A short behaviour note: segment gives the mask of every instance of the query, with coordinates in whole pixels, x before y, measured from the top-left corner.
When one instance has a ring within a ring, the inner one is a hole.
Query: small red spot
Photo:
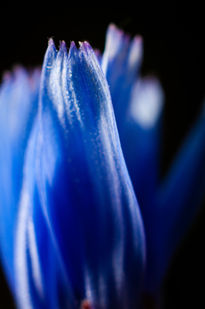
[[[87,300],[83,300],[81,304],[81,309],[92,309],[90,302]]]

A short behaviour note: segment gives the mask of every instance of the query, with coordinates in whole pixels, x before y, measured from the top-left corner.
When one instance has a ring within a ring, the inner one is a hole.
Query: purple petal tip
[[[12,75],[10,71],[6,71],[3,73],[2,80],[5,81],[9,81],[12,77]]]
[[[84,51],[83,50],[85,51],[92,50],[92,48],[90,44],[86,41],[82,42],[79,42],[80,50]]]
[[[71,41],[70,46],[70,50],[72,48],[76,48],[76,45],[74,41]]]
[[[48,41],[48,46],[54,46],[55,48],[55,44],[53,39],[51,37]]]
[[[78,54],[78,50],[74,41],[71,41],[69,49],[69,57],[74,56],[72,55],[76,55],[77,52]]]
[[[114,23],[111,23],[108,28],[108,31],[113,33],[115,35],[119,37],[122,37],[127,40],[130,40],[130,35],[126,33],[121,29],[117,27]]]
[[[63,39],[60,43],[60,45],[59,50],[65,53],[67,53],[67,48],[66,44],[64,40]]]
[[[141,35],[136,35],[133,39],[134,42],[140,44],[144,43],[143,42],[143,39]]]
[[[118,31],[119,30],[117,26],[113,23],[109,24],[108,28],[109,30]]]

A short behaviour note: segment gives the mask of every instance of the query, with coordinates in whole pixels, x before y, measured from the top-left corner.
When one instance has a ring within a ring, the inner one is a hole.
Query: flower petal
[[[150,217],[150,211],[152,211],[155,198],[155,194],[159,183],[159,158],[161,134],[161,125],[164,97],[163,91],[159,82],[155,77],[147,77],[137,81],[133,90],[130,103],[130,107],[128,115],[128,119],[125,126],[126,138],[123,139],[123,151],[128,168],[136,194],[142,211],[146,211],[148,217]]]
[[[132,87],[133,87],[138,76],[142,60],[143,51],[142,40],[141,36],[137,36],[132,39],[126,34],[122,31],[118,29],[115,25],[111,24],[108,28],[106,38],[105,48],[102,59],[102,68],[107,80],[109,85],[116,118],[119,132],[121,137],[124,132],[123,130],[125,122],[131,96]]]
[[[70,48],[69,55],[67,55],[65,43],[61,43],[60,49],[57,53],[51,40],[44,61],[41,84],[38,125],[37,154],[33,156],[36,176],[36,186],[40,199],[41,211],[47,225],[51,246],[57,257],[57,271],[61,270],[67,279],[61,284],[66,292],[61,295],[58,287],[54,287],[58,305],[63,308],[68,301],[74,300],[77,307],[85,299],[89,300],[94,307],[102,308],[135,307],[138,301],[138,295],[142,281],[145,249],[143,227],[139,209],[123,157],[118,135],[109,92],[105,78],[93,50],[87,42],[82,43],[78,50],[73,42]],[[33,186],[28,186],[32,171],[30,166],[24,176],[25,189],[31,198],[34,194]],[[38,212],[35,217],[33,229],[37,232]],[[35,199],[30,207],[35,211]],[[41,235],[39,232],[36,239],[39,244]],[[39,262],[41,267],[41,258],[39,254]],[[45,251],[46,256],[50,251]]]
[[[159,165],[159,159],[161,119],[164,97],[160,82],[155,78],[150,76],[139,80],[139,72],[142,60],[143,51],[142,40],[141,36],[136,36],[133,40],[121,30],[117,29],[114,25],[110,25],[107,32],[106,43],[105,49],[102,60],[102,66],[109,84],[120,136],[122,148],[135,191],[140,203],[142,209],[148,208],[153,209],[154,197],[158,181]]]
[[[30,308],[35,308],[44,309],[49,308],[53,309],[66,307],[60,305],[59,292],[62,296],[66,289],[66,294],[70,304],[65,308],[73,308],[72,297],[65,277],[65,273],[52,230],[47,219],[45,217],[41,206],[38,187],[38,177],[37,173],[39,166],[38,154],[39,154],[38,140],[40,133],[41,135],[39,117],[38,117],[34,124],[29,140],[27,150],[25,156],[24,177],[19,204],[19,209],[17,218],[15,244],[14,243],[15,289],[15,295],[19,308],[25,309]]]
[[[125,127],[125,130],[127,138],[123,139],[123,151],[128,168],[132,181],[140,206],[141,211],[143,218],[146,234],[147,256],[146,265],[145,290],[153,291],[156,286],[155,283],[155,279],[159,271],[156,265],[159,253],[156,249],[156,246],[159,250],[159,246],[155,231],[158,230],[158,215],[160,218],[160,213],[156,216],[157,202],[156,194],[159,186],[159,165],[160,153],[161,131],[162,113],[163,109],[164,97],[163,91],[158,80],[152,77],[147,77],[137,81],[132,94],[128,120]]]
[[[204,196],[205,182],[205,149],[204,145],[205,137],[205,110],[203,106],[203,110],[196,123],[187,137],[173,163],[169,172],[160,189],[158,199],[158,208],[156,209],[157,217],[156,221],[158,244],[160,244],[160,248],[156,247],[156,254],[158,254],[158,265],[154,266],[158,269],[157,279],[159,283],[164,274],[170,259],[177,247],[180,241],[184,235],[197,212]]]
[[[19,67],[15,69],[14,74],[6,74],[0,92],[0,136],[1,140],[0,147],[0,173],[1,177],[0,192],[0,234],[1,242],[0,247],[2,259],[11,289],[14,289],[13,276],[14,271],[13,260],[13,253],[14,237],[16,221],[16,217],[18,210],[18,204],[23,175],[22,171],[23,169],[25,149],[27,144],[32,125],[36,114],[38,97],[39,82],[40,78],[39,71],[37,70],[29,74],[23,69]]]

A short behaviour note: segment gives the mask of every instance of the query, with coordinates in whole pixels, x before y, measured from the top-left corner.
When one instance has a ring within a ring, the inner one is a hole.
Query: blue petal
[[[100,66],[102,62],[102,55],[100,51],[101,50],[96,49],[94,50],[95,52],[96,58],[98,59]]]
[[[160,154],[161,132],[161,126],[164,97],[163,91],[158,80],[152,77],[147,77],[137,81],[133,89],[128,116],[125,128],[127,138],[123,140],[123,151],[128,168],[132,181],[140,206],[145,228],[146,234],[147,255],[146,266],[145,290],[153,291],[153,289],[157,289],[155,279],[159,271],[157,267],[159,251],[158,244],[156,239],[155,230],[158,230],[158,218],[156,215],[157,202],[156,195],[159,185],[159,164]]]
[[[119,133],[121,139],[124,132],[124,126],[131,96],[132,89],[138,76],[141,65],[143,52],[142,39],[140,36],[137,36],[132,39],[126,34],[122,31],[118,29],[115,25],[111,24],[108,28],[106,38],[105,49],[103,55],[101,64],[110,88],[111,95],[118,127]]]
[[[142,60],[143,49],[141,36],[136,36],[133,40],[127,35],[112,24],[107,30],[106,45],[101,64],[109,84],[121,141],[124,156],[133,185],[141,207],[145,212],[145,208],[153,209],[154,197],[158,183],[160,139],[161,119],[164,97],[162,89],[158,80],[152,77],[147,77],[143,79],[139,79],[139,72]],[[146,212],[150,211],[146,209]]]
[[[25,150],[30,132],[37,110],[38,93],[40,76],[38,69],[30,74],[29,74],[23,69],[19,67],[15,69],[14,74],[10,75],[6,74],[0,90],[0,137],[1,141],[0,146],[0,173],[1,177],[0,190],[0,233],[1,245],[0,243],[1,256],[11,289],[14,289],[13,274],[14,272],[13,257],[14,238],[16,223],[16,218],[18,210],[18,204],[22,182],[24,158]]]
[[[204,196],[205,182],[205,149],[204,145],[205,139],[205,112],[203,107],[202,113],[199,117],[176,157],[159,191],[157,204],[155,222],[156,220],[156,240],[157,238],[154,254],[158,264],[154,265],[156,270],[155,285],[159,284],[163,277],[171,257],[176,249],[179,243],[197,212]],[[151,282],[153,281],[153,276]]]
[[[48,284],[54,296],[50,308],[78,308],[83,299],[88,299],[94,306],[101,308],[135,307],[139,300],[138,296],[143,276],[145,248],[143,227],[139,207],[130,180],[122,153],[111,102],[108,86],[95,54],[87,42],[82,43],[78,50],[73,42],[68,55],[63,41],[58,53],[55,49],[54,45],[51,40],[44,61],[41,83],[38,119],[30,138],[24,174],[24,184],[21,196],[30,196],[30,212],[22,201],[19,213],[25,209],[25,229],[22,233],[19,222],[18,238],[23,234],[25,239],[26,229],[31,215],[36,238],[39,266],[43,270],[43,265],[51,250],[56,269],[53,273],[57,280],[57,284],[52,283]],[[22,283],[17,272],[19,283],[18,293],[19,303],[24,303],[24,296],[26,291],[31,290],[31,297],[38,291],[34,277]],[[42,238],[50,249],[41,254]],[[24,255],[25,267],[32,275],[32,266],[26,260]],[[16,257],[24,253],[24,248],[20,250],[16,241]],[[42,274],[42,282],[48,282],[45,270]],[[44,301],[49,303],[49,296],[44,292],[43,308]],[[50,263],[47,272],[51,272],[53,267]],[[39,220],[45,223],[39,228]],[[36,307],[31,298],[32,307]],[[39,207],[35,199],[39,200]]]
[[[159,164],[160,152],[161,130],[161,125],[164,97],[163,91],[159,82],[155,77],[147,77],[138,80],[133,88],[127,120],[125,126],[126,138],[123,139],[123,151],[128,168],[136,194],[137,195],[142,212],[146,212],[149,217],[151,211],[152,213],[155,196],[154,198],[159,182]]]
[[[42,211],[37,183],[38,177],[37,173],[39,161],[38,158],[39,152],[38,141],[40,130],[39,118],[37,118],[30,136],[26,153],[25,154],[24,177],[19,204],[19,209],[17,217],[16,232],[14,247],[14,263],[15,269],[14,273],[15,285],[15,289],[14,293],[19,307],[23,309],[34,308],[44,309],[49,308],[53,309],[60,308],[72,308],[72,297],[67,287],[66,294],[70,304],[66,305],[60,306],[60,301],[58,293],[58,289],[60,289],[60,295],[66,292],[64,286],[68,287],[62,267],[62,262],[59,256],[58,249],[50,226]]]

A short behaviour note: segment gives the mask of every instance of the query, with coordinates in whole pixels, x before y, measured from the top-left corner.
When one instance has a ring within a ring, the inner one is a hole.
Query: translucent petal
[[[158,264],[154,266],[158,271],[157,276],[157,280],[160,281],[166,270],[171,257],[176,249],[180,241],[184,235],[197,212],[204,196],[205,184],[205,149],[204,145],[205,137],[205,115],[204,108],[196,123],[190,132],[176,157],[160,189],[158,197],[156,212],[156,223],[157,241],[155,249],[155,254],[158,254]]]
[[[45,217],[43,213],[40,201],[38,188],[37,184],[38,178],[37,172],[39,167],[39,151],[38,142],[40,131],[40,127],[39,118],[37,118],[30,136],[27,149],[25,156],[24,174],[24,178],[20,197],[16,228],[14,248],[14,256],[15,294],[19,308],[25,309],[30,308],[40,308],[38,309],[49,308],[53,309],[62,308],[76,308],[72,306],[72,296],[65,277],[65,271],[62,267],[62,263],[52,231],[48,221]],[[66,286],[66,296],[70,304],[65,306],[65,301],[61,307],[59,296],[64,294]]]
[[[105,49],[103,54],[101,66],[106,76],[110,90],[116,118],[119,132],[121,139],[124,132],[124,126],[130,101],[132,89],[138,76],[140,67],[141,65],[143,52],[142,39],[140,36],[137,36],[132,39],[126,34],[122,31],[118,29],[115,25],[111,24],[108,28],[106,38]]]
[[[35,273],[30,281],[24,282],[22,288],[31,290],[33,296],[41,286],[37,268],[42,266],[51,251],[56,265],[53,273],[57,283],[51,282],[47,284],[54,296],[52,301],[51,308],[78,308],[83,299],[87,299],[98,308],[120,308],[135,307],[139,300],[138,295],[142,282],[144,263],[145,248],[143,227],[140,212],[123,157],[112,107],[108,86],[95,54],[87,42],[82,43],[78,50],[73,42],[68,55],[64,41],[61,45],[58,53],[51,40],[44,61],[41,83],[39,107],[37,139],[34,143],[35,135],[31,134],[26,163],[28,167],[25,171],[24,184],[21,196],[27,195],[32,198],[30,205],[34,233],[36,241],[36,251],[30,251],[30,265],[25,263],[25,267]],[[48,276],[52,269],[52,262],[48,267],[47,273],[42,273],[42,282],[48,282]],[[45,251],[44,256],[41,255],[42,238],[48,247]],[[22,303],[24,293],[21,289],[19,284],[19,298]],[[39,195],[39,210],[36,211],[36,199]],[[22,255],[16,241],[16,254]],[[39,260],[32,263],[31,255]],[[25,225],[29,225],[30,219],[27,213],[27,221]],[[42,228],[38,223],[39,219],[43,222]],[[44,300],[48,297],[44,290]],[[33,166],[29,164],[29,160],[33,161]]]
[[[161,125],[164,97],[163,91],[159,82],[156,78],[150,77],[146,77],[137,81],[133,89],[127,121],[125,125],[126,138],[123,139],[123,151],[125,158],[135,191],[137,195],[142,211],[147,211],[149,216],[149,211],[152,211],[155,197],[154,198],[159,182],[159,167],[160,151],[161,129]]]
[[[13,254],[14,238],[16,222],[16,217],[18,210],[18,204],[20,193],[20,189],[22,184],[24,157],[26,147],[33,122],[35,118],[37,107],[39,84],[40,75],[38,70],[34,71],[29,75],[24,69],[17,67],[12,74],[6,74],[0,89],[0,141],[0,173],[1,177],[0,190],[0,231],[1,247],[0,245],[2,261],[5,267],[5,271],[8,277],[9,283],[13,290],[13,274],[14,270],[13,263]]]
[[[146,207],[153,208],[154,196],[158,182],[160,141],[161,121],[163,106],[164,96],[162,88],[158,80],[153,77],[139,78],[139,72],[142,60],[143,51],[142,40],[141,36],[136,36],[133,40],[121,30],[117,29],[114,25],[110,25],[107,32],[105,49],[102,60],[102,67],[106,75],[110,89],[122,147],[125,158],[134,188],[140,203],[141,208],[145,209]]]
[[[163,91],[158,80],[152,77],[146,77],[138,81],[133,89],[131,100],[128,120],[125,127],[126,137],[123,141],[123,151],[128,168],[132,181],[140,206],[146,233],[147,256],[146,267],[146,276],[145,289],[151,290],[157,288],[156,285],[155,279],[158,274],[158,269],[156,265],[161,248],[156,237],[155,230],[158,230],[158,221],[160,217],[160,212],[156,216],[157,202],[156,194],[160,183],[159,178],[159,167],[161,135],[161,126],[164,97]],[[151,289],[149,281],[152,280]]]

